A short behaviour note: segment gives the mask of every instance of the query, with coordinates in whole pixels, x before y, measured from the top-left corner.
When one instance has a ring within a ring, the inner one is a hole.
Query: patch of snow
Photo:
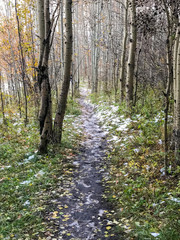
[[[165,172],[165,168],[164,167],[160,169],[160,172],[163,173]]]
[[[32,155],[28,157],[28,161],[32,160],[35,156],[36,155]]]
[[[159,122],[160,119],[156,117],[154,120],[154,122]]]
[[[154,237],[157,237],[161,234],[157,233],[152,233],[150,234]]]
[[[168,168],[169,172],[170,171],[172,170],[172,166],[170,165]]]
[[[150,167],[149,165],[145,165],[146,170],[149,171]]]
[[[100,209],[98,214],[101,218],[102,217],[105,211],[105,210]]]
[[[118,141],[120,139],[116,136],[113,136],[112,138],[107,141]]]
[[[33,175],[36,177],[40,177],[44,175],[46,173],[42,170],[40,170],[37,174]]]
[[[5,166],[0,168],[0,170],[8,169],[12,167],[9,165],[10,166]]]
[[[112,112],[116,112],[120,109],[119,108],[118,106],[111,105],[110,107],[112,111]]]
[[[21,130],[23,129],[19,128],[17,129],[17,133],[21,133]]]
[[[23,163],[19,163],[18,165],[22,165],[24,163],[24,164],[29,163],[33,158],[34,160],[35,155],[34,154],[30,156],[27,158],[23,160],[25,161]]]
[[[115,130],[118,131],[127,131],[128,130],[127,125],[126,123],[125,123],[121,125]]]
[[[115,118],[112,118],[111,123],[115,125],[120,124],[121,121],[120,121],[119,117]]]
[[[124,147],[125,145],[126,144],[122,143],[121,142],[120,147]]]
[[[74,160],[73,165],[78,166],[81,164],[77,161],[75,161]]]
[[[139,153],[140,151],[140,149],[136,148],[137,149],[133,149],[133,150],[135,153]]]
[[[177,203],[180,203],[180,199],[179,199],[172,197],[171,196],[170,200]]]
[[[129,137],[125,137],[124,136],[123,141],[127,142],[129,139]]]
[[[20,183],[22,185],[30,184],[31,182],[31,180],[27,180]]]
[[[20,165],[19,166],[23,165],[24,163],[21,162],[16,164]]]
[[[22,205],[25,206],[30,205],[30,201],[28,200]]]

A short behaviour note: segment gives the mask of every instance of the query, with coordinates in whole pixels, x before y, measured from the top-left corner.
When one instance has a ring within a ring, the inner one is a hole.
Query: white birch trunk
[[[131,11],[130,9],[131,16],[130,35],[130,45],[128,63],[127,67],[127,71],[126,90],[126,98],[127,106],[130,107],[132,106],[133,100],[133,88],[134,78],[135,64],[136,48],[137,38],[136,19],[136,11],[135,0],[131,0]]]

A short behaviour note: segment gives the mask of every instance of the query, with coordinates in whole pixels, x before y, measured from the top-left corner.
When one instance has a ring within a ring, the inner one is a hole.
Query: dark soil
[[[121,238],[114,235],[112,231],[113,227],[107,216],[110,206],[103,197],[105,188],[104,185],[105,179],[108,179],[107,165],[105,156],[105,152],[107,145],[105,138],[105,134],[98,124],[98,120],[95,115],[94,110],[92,105],[86,101],[85,97],[81,97],[80,102],[82,109],[82,115],[81,119],[83,126],[85,139],[81,146],[79,155],[74,159],[73,164],[75,169],[70,179],[63,180],[62,187],[64,194],[56,201],[57,209],[57,217],[54,221],[58,228],[57,239],[70,240],[76,240],[80,239],[87,240],[117,240]],[[51,219],[52,222],[53,217]]]

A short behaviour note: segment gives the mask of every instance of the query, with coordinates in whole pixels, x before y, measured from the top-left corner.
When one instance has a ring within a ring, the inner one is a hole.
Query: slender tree
[[[26,76],[26,66],[24,54],[22,43],[22,39],[20,23],[18,14],[17,1],[18,0],[15,0],[15,8],[16,16],[18,31],[19,45],[21,60],[21,72],[23,85],[23,89],[25,102],[25,125],[27,124],[28,120],[28,109],[27,98],[27,94],[26,79],[25,80]]]
[[[66,39],[65,54],[65,58],[64,77],[59,102],[55,118],[54,125],[54,141],[58,143],[62,142],[61,141],[62,135],[62,130],[64,117],[67,103],[67,99],[70,83],[71,66],[72,58],[72,0],[66,0],[65,5],[66,25]]]
[[[48,64],[50,49],[51,24],[50,18],[49,5],[49,0],[38,0],[38,8],[39,22],[40,44],[40,52],[38,70],[38,80],[41,96],[41,103],[39,115],[40,129],[41,139],[39,147],[39,152],[42,153],[46,153],[47,151],[47,145],[52,136],[52,112],[51,93],[51,89],[49,79],[48,68]]]
[[[121,103],[124,99],[125,89],[125,71],[126,55],[126,50],[128,31],[128,0],[124,0],[123,4],[124,20],[124,29],[123,38],[122,51],[121,60],[120,77],[120,101]]]
[[[175,51],[174,54],[175,54],[174,58],[175,58],[174,66],[175,70],[174,75],[175,73],[174,81],[175,79],[174,88],[175,107],[174,112],[174,130],[175,148],[175,156],[176,162],[179,166],[180,162],[180,22],[179,25],[177,29],[175,47],[174,46]],[[176,51],[177,49],[177,53]]]
[[[131,0],[130,3],[130,12],[131,16],[130,31],[130,35],[129,52],[129,56],[127,66],[127,70],[126,89],[126,98],[127,106],[131,107],[133,102],[133,84],[134,80],[135,64],[136,49],[137,37],[136,17],[136,4],[135,0]]]
[[[4,98],[2,88],[2,75],[0,71],[0,92],[1,106],[3,118],[3,123],[6,123],[5,115],[4,102]]]

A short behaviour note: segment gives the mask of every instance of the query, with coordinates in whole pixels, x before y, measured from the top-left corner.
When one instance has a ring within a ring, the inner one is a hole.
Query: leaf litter
[[[107,170],[108,166],[108,162],[106,160],[106,153],[107,143],[104,136],[106,135],[98,124],[98,120],[96,115],[94,112],[94,107],[85,98],[86,94],[85,91],[80,99],[80,104],[82,107],[81,123],[82,123],[85,135],[84,139],[81,144],[80,153],[72,161],[73,169],[69,169],[68,177],[62,181],[62,185],[63,193],[59,195],[59,198],[54,202],[53,207],[54,211],[50,212],[47,217],[48,221],[53,225],[56,225],[56,231],[54,235],[57,239],[70,240],[74,239],[91,240],[101,239],[114,240],[119,239],[121,236],[115,236],[113,230],[116,224],[111,221],[111,208],[106,199],[104,199],[104,193],[106,182],[104,179],[109,179]]]

